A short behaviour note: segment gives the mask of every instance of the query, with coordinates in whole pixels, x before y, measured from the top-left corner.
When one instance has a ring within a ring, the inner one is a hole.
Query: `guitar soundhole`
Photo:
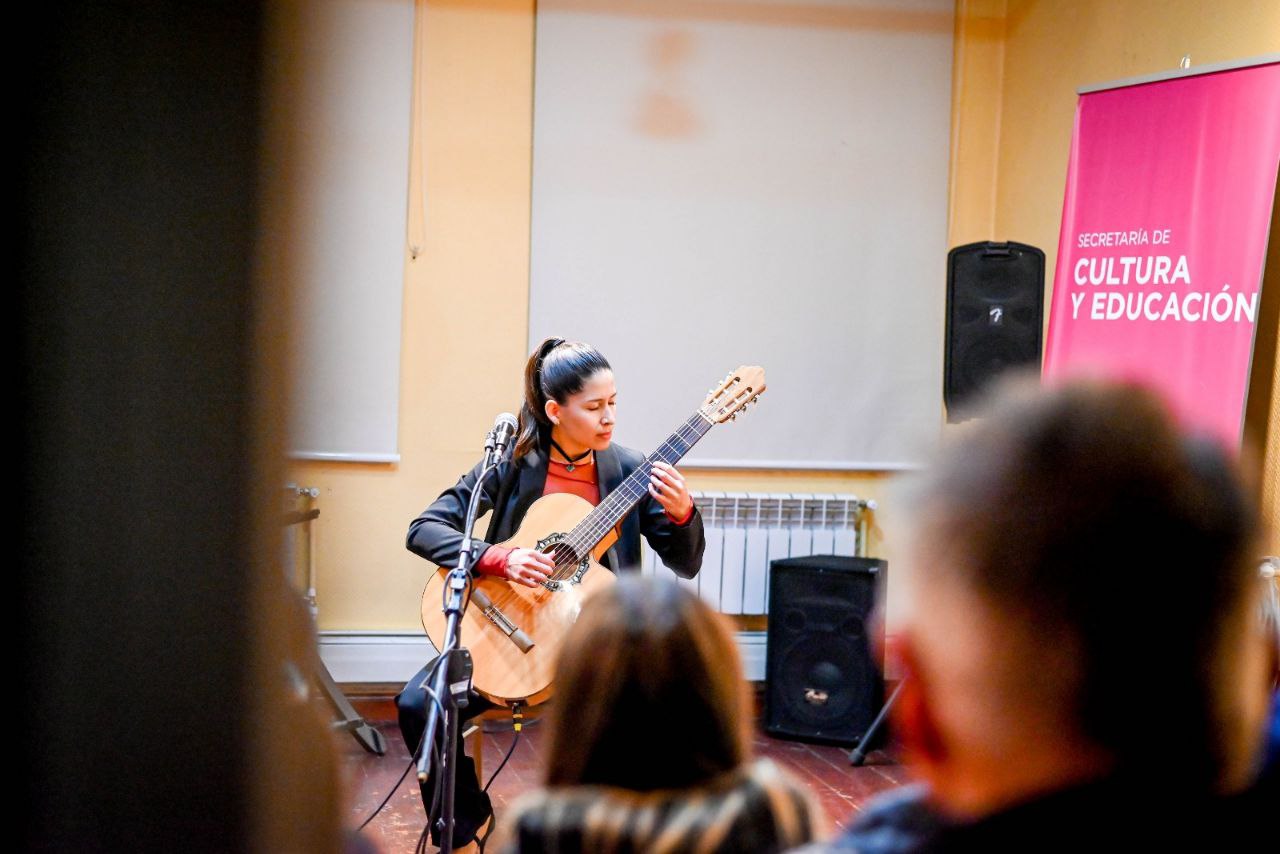
[[[546,588],[555,591],[563,589],[568,586],[579,582],[589,565],[589,555],[580,557],[570,544],[564,541],[565,533],[555,533],[538,542],[537,549],[549,555],[555,560],[556,568],[547,581],[542,583]]]
[[[556,562],[557,570],[566,569],[576,566],[579,560],[577,554],[571,546],[562,542],[552,546],[547,552]]]

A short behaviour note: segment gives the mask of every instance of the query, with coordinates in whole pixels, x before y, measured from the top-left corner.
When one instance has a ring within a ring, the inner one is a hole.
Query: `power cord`
[[[486,794],[494,781],[505,767],[513,754],[521,736],[523,725],[523,715],[524,703],[517,702],[512,707],[512,721],[514,736],[510,745],[502,761],[486,783],[483,790]],[[495,812],[485,833],[477,842],[480,854],[484,854],[486,844],[496,827],[497,821]]]

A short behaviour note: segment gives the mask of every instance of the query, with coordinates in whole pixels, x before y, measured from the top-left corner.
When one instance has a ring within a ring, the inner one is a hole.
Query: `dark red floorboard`
[[[770,758],[807,786],[825,811],[832,834],[844,828],[872,797],[910,781],[905,769],[893,759],[892,752],[873,751],[863,767],[851,767],[844,748],[773,739],[759,732],[754,739],[755,754]],[[387,700],[360,700],[355,705],[383,733],[389,748],[383,758],[365,752],[352,737],[340,735],[338,741],[348,798],[348,824],[357,827],[387,795],[409,763],[408,755],[396,725],[394,705]],[[425,820],[415,778],[411,771],[386,808],[365,830],[364,836],[386,854],[413,851]],[[524,792],[537,786],[541,778],[541,761],[546,723],[527,726],[512,758],[489,790],[500,822],[513,801]],[[498,766],[512,739],[510,730],[484,733],[484,773],[486,780]]]

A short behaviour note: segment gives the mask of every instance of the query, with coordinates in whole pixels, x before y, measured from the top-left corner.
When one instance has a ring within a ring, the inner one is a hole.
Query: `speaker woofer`
[[[769,585],[770,616],[767,641],[765,730],[772,736],[852,746],[869,726],[882,705],[883,684],[878,663],[872,659],[873,639],[868,636],[868,617],[874,604],[877,585],[883,583],[887,566],[882,560],[839,556],[816,556],[773,561]]]

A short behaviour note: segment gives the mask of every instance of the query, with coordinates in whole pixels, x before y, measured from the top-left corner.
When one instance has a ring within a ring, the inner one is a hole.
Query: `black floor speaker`
[[[803,557],[772,561],[769,585],[769,614],[767,640],[765,729],[770,735],[806,741],[847,745],[855,745],[880,710],[883,700],[882,668],[871,652],[882,647],[883,636],[871,641],[869,620],[878,588],[885,581],[887,566],[883,560],[832,555]]]
[[[1039,367],[1041,360],[1045,254],[1038,248],[1024,244],[984,242],[955,247],[948,253],[948,270],[944,370],[944,397],[950,421],[962,420],[965,409],[992,381],[1009,369]]]

